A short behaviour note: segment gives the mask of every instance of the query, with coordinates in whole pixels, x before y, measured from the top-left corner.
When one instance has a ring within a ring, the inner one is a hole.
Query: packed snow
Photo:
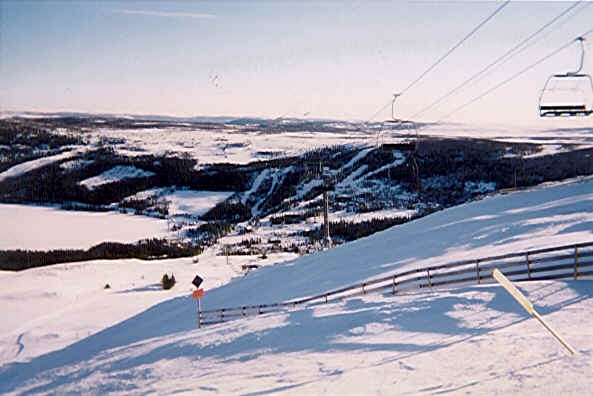
[[[190,297],[191,281],[197,272],[205,279],[206,296],[200,301],[205,309],[260,303],[270,303],[310,295],[401,270],[439,263],[593,240],[593,179],[581,179],[505,195],[498,195],[442,211],[339,247],[240,275],[233,265],[259,261],[254,257],[217,256],[211,248],[195,262],[192,258],[146,262],[134,260],[87,262],[34,269],[0,276],[0,299],[6,319],[1,325],[0,393],[5,394],[288,394],[588,394],[593,387],[593,280],[542,281],[518,284],[545,319],[578,351],[572,356],[500,286],[486,285],[396,295],[372,294],[333,304],[317,305],[197,329],[196,302]],[[164,272],[175,273],[178,283],[173,290],[163,291],[157,283]]]
[[[27,250],[78,249],[87,249],[104,241],[119,242],[135,242],[142,239],[168,236],[168,230],[167,221],[148,217],[128,215],[112,212],[94,212],[66,211],[55,208],[28,205],[0,204],[0,216],[2,223],[0,230],[0,250],[18,249]]]

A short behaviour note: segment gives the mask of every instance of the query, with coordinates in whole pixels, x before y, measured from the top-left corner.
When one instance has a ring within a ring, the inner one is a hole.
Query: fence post
[[[480,276],[480,268],[479,266],[480,260],[476,260],[476,265],[477,277],[477,281],[479,285],[481,283]]]
[[[430,273],[430,269],[427,269],[427,273],[429,285],[430,288],[432,288],[431,278]]]
[[[575,247],[575,256],[574,273],[574,278],[575,280],[578,279],[578,247]]]
[[[528,279],[531,280],[532,280],[531,270],[530,265],[531,263],[529,257],[529,252],[527,252],[526,255],[526,260],[528,272]]]
[[[224,309],[221,309],[221,322],[225,321],[224,320]]]
[[[245,317],[246,316],[245,307],[244,305],[242,308],[242,316]]]
[[[394,295],[397,293],[396,286],[397,288],[396,283],[396,277],[394,274],[393,279],[393,293]]]
[[[325,297],[325,302],[327,305],[328,301],[328,294],[326,294]]]

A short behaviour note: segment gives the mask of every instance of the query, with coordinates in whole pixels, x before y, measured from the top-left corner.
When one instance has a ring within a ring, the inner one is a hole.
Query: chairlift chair
[[[579,37],[575,40],[580,43],[581,53],[579,66],[576,71],[563,74],[555,74],[550,76],[546,81],[539,98],[539,113],[540,117],[558,117],[587,116],[593,114],[593,78],[588,74],[580,73],[583,67],[584,55],[584,37]]]
[[[415,136],[415,142],[417,145],[418,137],[418,132],[416,124],[414,121],[395,118],[395,105],[396,99],[402,94],[393,94],[391,114],[391,119],[384,121],[380,130],[377,136],[377,144],[383,147],[385,134],[390,131],[392,135],[395,130],[399,135],[398,140],[400,144],[407,145],[411,143],[411,139],[401,136],[403,131],[413,132]]]

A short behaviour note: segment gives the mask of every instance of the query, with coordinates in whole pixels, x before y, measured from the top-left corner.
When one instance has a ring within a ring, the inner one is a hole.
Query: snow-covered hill
[[[188,259],[146,263],[131,261],[68,264],[0,275],[0,300],[6,317],[1,326],[0,394],[215,394],[511,394],[585,394],[593,388],[593,280],[542,281],[519,285],[543,316],[579,351],[572,357],[500,287],[492,285],[398,295],[370,295],[335,304],[300,309],[197,329],[196,302],[190,298],[191,280],[197,272],[205,279],[204,308],[271,302],[309,295],[403,269],[462,259],[593,240],[593,179],[583,179],[517,193],[495,196],[442,211],[342,246],[261,269],[231,280],[225,258],[207,252],[197,264]],[[162,291],[156,284],[163,271],[174,272],[179,284],[171,291]]]

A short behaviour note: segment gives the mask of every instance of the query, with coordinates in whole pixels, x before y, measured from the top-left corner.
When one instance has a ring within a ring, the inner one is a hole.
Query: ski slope
[[[204,308],[275,302],[313,294],[401,270],[465,259],[593,240],[593,179],[581,179],[515,193],[494,196],[439,212],[336,248],[267,267],[239,276],[231,267],[254,258],[230,257],[231,264],[209,250],[195,263],[188,258],[146,263],[134,260],[69,264],[0,275],[0,303],[6,318],[0,326],[0,394],[335,394],[588,394],[593,387],[593,280],[542,281],[518,285],[531,300],[540,314],[579,352],[573,358],[498,285],[486,285],[398,295],[369,295],[335,304],[313,306],[197,329],[196,303],[190,296],[192,278],[198,272],[205,280],[206,295],[202,301]],[[174,272],[179,283],[170,291],[163,291],[156,285],[163,272]],[[268,258],[280,262],[288,257]],[[102,288],[109,281],[111,289]]]

